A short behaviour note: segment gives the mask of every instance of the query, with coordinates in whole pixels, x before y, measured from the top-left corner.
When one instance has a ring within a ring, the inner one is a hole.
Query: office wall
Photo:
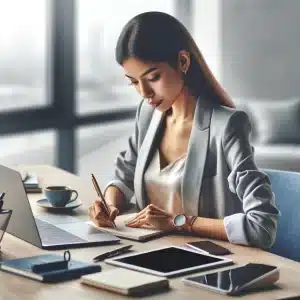
[[[191,32],[204,58],[212,71],[218,80],[220,80],[220,72],[221,62],[220,58],[221,33],[221,27],[220,10],[221,0],[194,0],[192,6],[193,15],[192,26],[192,30]]]
[[[296,96],[300,96],[300,87],[299,83],[300,73],[300,0],[295,0],[222,0],[220,6],[220,14],[221,22],[220,26],[221,34],[220,56],[221,64],[221,74],[222,82],[233,97],[282,99]]]

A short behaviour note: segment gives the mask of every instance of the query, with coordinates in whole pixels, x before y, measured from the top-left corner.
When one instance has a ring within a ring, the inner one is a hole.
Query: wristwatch
[[[187,231],[192,232],[192,225],[195,220],[198,217],[194,216],[187,216],[184,214],[179,214],[175,216],[173,220],[173,223],[176,228],[176,229],[180,230],[187,229]]]

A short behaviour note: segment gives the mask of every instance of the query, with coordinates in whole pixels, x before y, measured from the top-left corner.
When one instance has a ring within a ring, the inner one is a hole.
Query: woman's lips
[[[149,104],[154,108],[156,108],[161,104],[163,100],[159,100],[161,101],[155,103],[154,101],[153,103],[151,99],[149,102]]]

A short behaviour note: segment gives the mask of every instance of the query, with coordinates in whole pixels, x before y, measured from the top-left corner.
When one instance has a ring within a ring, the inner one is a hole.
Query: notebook
[[[58,282],[72,279],[79,278],[84,275],[101,271],[100,265],[87,263],[71,259],[68,263],[66,267],[65,266],[57,268],[49,267],[43,269],[45,270],[38,270],[34,271],[34,266],[40,265],[44,265],[46,263],[62,262],[65,258],[61,255],[49,254],[42,255],[22,258],[3,261],[0,267],[1,270],[33,279],[44,282]]]
[[[42,192],[42,188],[40,187],[38,178],[36,174],[26,173],[25,174],[21,174],[23,183],[26,191],[28,193],[38,193]]]
[[[160,277],[143,273],[125,269],[118,268],[114,269],[95,274],[85,275],[81,277],[81,283],[125,295],[144,295],[148,293],[152,293],[169,288],[169,283],[168,279],[164,277]]]
[[[132,228],[125,225],[125,221],[126,221],[132,218],[136,215],[134,212],[133,214],[129,214],[117,216],[116,221],[115,219],[116,228],[101,227],[97,227],[92,221],[88,221],[87,223],[102,231],[111,233],[112,234],[118,237],[130,239],[130,240],[143,241],[157,236],[161,236],[164,232],[160,230],[151,229],[143,228]]]

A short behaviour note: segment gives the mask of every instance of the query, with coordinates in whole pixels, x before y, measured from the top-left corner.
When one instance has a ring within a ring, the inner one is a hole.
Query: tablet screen
[[[229,262],[232,263],[231,261],[201,253],[199,253],[175,247],[168,247],[138,254],[132,255],[117,259],[112,259],[116,262],[122,263],[126,266],[130,265],[141,268],[156,271],[154,272],[169,274],[176,271],[180,270],[184,270],[196,267],[207,267],[213,264],[224,263],[224,264]]]
[[[263,275],[276,269],[278,267],[268,265],[258,264],[251,264],[251,263],[244,266],[233,269],[227,270],[206,275],[196,276],[186,278],[187,281],[190,281],[204,285],[220,290],[225,290],[223,291],[230,292],[235,291],[242,287],[246,284],[262,276]]]

